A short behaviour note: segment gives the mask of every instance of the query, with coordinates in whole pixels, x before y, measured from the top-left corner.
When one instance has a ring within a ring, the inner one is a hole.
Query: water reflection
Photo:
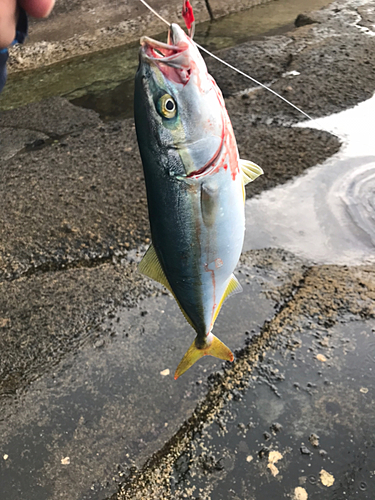
[[[300,125],[327,131],[339,136],[343,143],[339,152],[321,165],[311,169],[303,176],[285,185],[263,193],[260,197],[249,200],[246,205],[247,219],[247,229],[244,249],[272,247],[280,247],[290,250],[300,256],[322,263],[356,263],[374,259],[375,253],[375,146],[373,138],[375,107],[375,96],[351,109],[324,118],[320,118]]]

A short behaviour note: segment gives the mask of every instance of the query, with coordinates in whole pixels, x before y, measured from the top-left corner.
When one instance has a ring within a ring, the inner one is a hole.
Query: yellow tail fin
[[[205,346],[201,348],[197,348],[196,343],[197,337],[187,351],[179,364],[177,368],[174,376],[175,380],[192,366],[197,360],[206,355],[210,355],[223,360],[233,361],[234,357],[232,352],[227,346],[211,333],[206,337],[206,342]]]

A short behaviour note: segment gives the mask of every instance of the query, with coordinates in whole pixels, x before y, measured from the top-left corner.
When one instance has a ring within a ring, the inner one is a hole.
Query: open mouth
[[[179,47],[169,43],[164,43],[150,38],[146,36],[141,38],[140,42],[143,48],[144,52],[149,58],[154,59],[168,59],[172,56],[174,56],[181,52]]]
[[[188,43],[183,40],[178,40],[176,44],[173,35],[173,29],[169,29],[167,43],[161,42],[145,36],[140,39],[140,42],[142,46],[144,56],[153,61],[161,61],[166,64],[177,66],[180,66],[179,61],[175,61],[188,49]]]
[[[189,82],[191,73],[191,61],[189,47],[189,42],[182,37],[179,33],[174,33],[173,25],[169,31],[167,43],[158,41],[145,36],[141,38],[140,42],[142,47],[140,54],[144,62],[155,64],[168,80],[172,81],[179,84],[185,85]]]

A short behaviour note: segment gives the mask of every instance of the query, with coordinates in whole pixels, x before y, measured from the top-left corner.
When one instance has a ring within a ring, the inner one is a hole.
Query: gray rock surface
[[[2,160],[5,162],[27,147],[37,144],[43,144],[48,138],[48,136],[36,130],[18,129],[4,127],[0,127],[0,148]]]
[[[12,279],[41,270],[58,269],[107,260],[114,255],[123,255],[137,244],[150,243],[145,188],[133,120],[104,124],[93,111],[77,108],[59,97],[4,113],[0,119],[0,127],[13,127],[13,137],[18,137],[11,144],[21,144],[24,131],[18,136],[19,127],[23,126],[24,116],[28,117],[28,126],[35,127],[35,134],[46,133],[51,140],[34,142],[22,154],[7,161],[8,152],[0,152],[1,182],[0,210],[4,215],[4,223],[0,230],[0,280]],[[266,173],[259,183],[248,187],[248,195],[254,195],[269,187],[282,183],[337,151],[340,143],[330,135],[320,131],[261,126],[248,133],[251,120],[246,100],[238,97],[239,103],[245,103],[240,113],[233,113],[233,122],[242,157],[249,158],[261,164]],[[286,143],[289,150],[283,150]]]
[[[238,274],[246,293],[227,303],[217,322],[217,334],[236,349],[237,360],[231,367],[207,358],[176,383],[171,380],[174,368],[193,336],[168,293],[138,274],[135,267],[150,240],[144,183],[132,119],[104,124],[94,112],[74,107],[64,99],[53,99],[0,115],[0,132],[9,145],[0,150],[0,461],[0,482],[7,499],[56,500],[69,493],[69,500],[95,500],[113,494],[115,498],[194,498],[188,467],[195,473],[203,498],[209,498],[213,487],[230,497],[225,481],[238,468],[238,485],[244,479],[246,499],[255,494],[247,478],[266,478],[266,487],[279,487],[268,465],[269,453],[287,446],[282,438],[277,442],[272,430],[275,422],[287,428],[283,405],[293,390],[300,390],[301,412],[308,406],[308,398],[316,395],[316,408],[332,419],[338,404],[349,415],[351,406],[343,406],[344,384],[327,373],[328,384],[296,379],[326,369],[345,370],[346,337],[365,348],[353,366],[370,366],[375,299],[374,266],[314,266],[285,252],[270,249],[248,252],[241,260]],[[358,1],[333,6],[318,15],[320,24],[302,27],[292,33],[229,50],[225,57],[252,65],[255,76],[277,78],[274,88],[293,97],[293,101],[316,116],[344,109],[370,96],[375,88],[373,61],[374,38],[367,35],[358,24]],[[338,151],[340,144],[335,137],[319,131],[289,127],[299,119],[293,111],[263,91],[248,92],[249,85],[212,64],[212,72],[223,87],[242,157],[258,162],[267,173],[247,190],[248,197],[287,181]],[[317,432],[321,444],[332,453],[326,433],[318,428],[299,427],[305,420],[297,415],[293,451],[309,445],[308,436]],[[240,411],[254,415],[259,402],[259,423],[253,421],[258,433],[249,444],[244,436],[252,422],[237,418]],[[369,390],[371,379],[350,389],[352,407],[356,409]],[[235,454],[257,467],[250,474],[239,466]],[[283,471],[297,470],[291,458],[285,465],[271,464]],[[303,353],[298,370],[293,372],[293,353]],[[329,381],[338,381],[340,399],[335,400]],[[298,476],[283,493],[293,495],[293,487],[302,487]],[[218,433],[217,449],[208,449],[207,440]],[[362,425],[373,421],[365,418],[370,405],[364,400]],[[311,453],[311,460],[326,460],[318,451]],[[219,440],[229,433],[234,446]],[[239,403],[245,399],[243,409],[231,407],[231,401]],[[282,376],[288,379],[288,390],[284,393]],[[277,365],[267,359],[277,352]],[[282,75],[293,69],[301,75]],[[127,480],[117,495],[117,484]],[[359,454],[365,442],[357,440]],[[265,446],[264,433],[272,435]],[[312,357],[323,353],[326,361]],[[256,401],[248,396],[254,390]]]
[[[128,479],[112,500],[174,498],[242,498],[264,499],[274,497],[308,498],[313,497],[330,498],[333,491],[344,496],[358,492],[358,498],[368,499],[373,495],[372,470],[362,467],[360,478],[349,482],[345,481],[346,474],[355,472],[364,459],[372,464],[374,453],[369,441],[375,421],[372,406],[374,390],[371,385],[374,360],[375,304],[375,267],[355,267],[350,269],[336,266],[320,266],[308,269],[282,307],[270,322],[266,322],[260,334],[253,336],[235,364],[216,377],[207,394],[190,419],[168,443],[138,472]],[[315,450],[309,441],[312,429],[320,433],[321,445],[330,450]],[[265,429],[272,430],[276,419],[283,424],[280,432],[274,432],[267,442],[264,438]],[[294,496],[295,489],[303,488],[307,496]]]
[[[61,137],[81,130],[85,128],[90,128],[102,124],[95,112],[89,110],[85,110],[72,105],[65,99],[57,97],[39,102],[37,105],[32,104],[16,109],[0,113],[0,130],[3,128],[12,128],[16,131],[21,130],[26,130],[43,133],[53,139]],[[1,150],[0,159],[3,159],[3,151]],[[16,132],[14,139],[16,141]]]

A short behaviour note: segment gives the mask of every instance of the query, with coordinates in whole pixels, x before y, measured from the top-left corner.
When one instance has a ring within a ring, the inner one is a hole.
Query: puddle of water
[[[311,169],[304,175],[284,185],[263,193],[258,197],[247,201],[246,206],[247,228],[245,238],[245,250],[269,247],[280,247],[291,251],[297,255],[321,263],[352,264],[374,259],[375,253],[375,147],[373,133],[375,125],[375,96],[353,108],[325,118],[321,118],[299,125],[327,131],[337,135],[342,139],[343,144],[339,152],[321,165]]]
[[[103,119],[121,119],[133,116],[133,99],[134,77],[138,63],[138,43],[104,51],[28,72],[11,75],[0,99],[0,110],[6,110],[54,96],[66,97],[78,105],[98,111]],[[198,24],[195,39],[211,51],[231,47],[266,34],[273,34],[291,29],[293,22],[299,13],[318,9],[329,4],[332,0],[283,0],[253,7],[249,10],[229,15],[214,21]],[[166,32],[156,37],[165,41]]]
[[[0,96],[0,110],[12,109],[33,102],[55,96],[63,96],[71,99],[88,94],[100,94],[105,88],[109,93],[123,81],[134,77],[138,63],[138,56],[139,44],[134,45],[109,50],[88,55],[84,57],[79,57],[43,68],[11,75],[4,90]]]
[[[283,0],[282,2],[278,1],[271,1],[267,3],[252,7],[251,9],[238,12],[219,18],[213,22],[206,22],[198,25],[195,38],[197,42],[211,51],[232,47],[261,36],[279,34],[290,30],[294,28],[294,22],[298,14],[320,9],[333,2],[331,0]]]
[[[374,352],[375,320],[339,324],[323,332],[307,328],[293,335],[288,349],[284,342],[276,348],[268,350],[254,374],[246,391],[235,396],[204,431],[194,438],[188,450],[177,460],[171,480],[172,490],[178,499],[183,491],[191,491],[189,498],[209,498],[217,500],[244,499],[254,500],[296,498],[314,500],[338,500],[351,499],[372,500],[375,496],[375,414],[373,410],[375,395],[374,383],[375,361],[367,352]],[[308,496],[294,497],[295,488],[303,488]],[[316,357],[318,353],[327,357],[326,362],[321,362]],[[325,348],[319,344],[324,338],[329,339]]]
[[[142,301],[140,307],[129,311],[121,309],[103,325],[112,332],[91,346],[87,346],[65,361],[55,372],[33,383],[24,394],[19,395],[15,404],[2,410],[0,417],[0,473],[1,497],[10,500],[56,500],[62,498],[73,500],[99,500],[113,493],[129,467],[141,464],[170,438],[190,415],[205,392],[207,375],[221,366],[222,361],[209,357],[194,365],[185,376],[174,382],[173,373],[184,353],[194,337],[194,332],[183,318],[174,300],[169,295]],[[275,302],[263,294],[262,281],[279,283],[279,278],[268,277],[255,268],[252,280],[242,274],[238,275],[245,291],[227,303],[215,326],[215,334],[234,349],[242,347],[246,338],[245,330],[258,331],[265,320],[273,315]],[[167,376],[160,373],[167,369],[171,370]]]

